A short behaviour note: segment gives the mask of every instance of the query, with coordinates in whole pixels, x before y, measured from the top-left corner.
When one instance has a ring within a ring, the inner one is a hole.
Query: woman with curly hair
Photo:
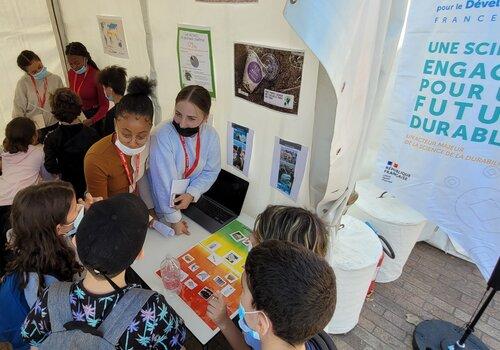
[[[45,167],[47,171],[53,174],[59,175],[62,180],[70,182],[73,186],[76,192],[77,198],[83,198],[86,190],[86,185],[84,173],[84,158],[87,151],[93,144],[99,140],[98,134],[95,130],[80,123],[78,117],[81,112],[81,100],[74,92],[67,88],[62,88],[56,90],[50,99],[50,103],[53,115],[59,122],[59,126],[52,132],[47,135],[44,146],[45,156]]]
[[[8,245],[12,258],[7,265],[5,276],[0,280],[0,342],[10,342],[15,349],[29,349],[29,344],[22,343],[20,330],[23,322],[30,309],[46,287],[57,280],[64,281],[72,281],[75,274],[81,272],[82,268],[77,262],[73,248],[68,245],[65,236],[74,232],[83,215],[83,205],[77,204],[74,191],[70,183],[63,182],[47,182],[28,187],[18,192],[14,199],[11,212],[12,233]]]

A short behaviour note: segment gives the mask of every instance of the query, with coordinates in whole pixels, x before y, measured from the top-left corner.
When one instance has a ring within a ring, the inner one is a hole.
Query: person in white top
[[[17,66],[26,73],[19,80],[16,87],[13,104],[12,118],[19,117],[26,117],[34,121],[39,132],[39,140],[42,144],[46,135],[57,126],[57,121],[50,111],[49,102],[49,96],[57,89],[63,87],[62,79],[59,76],[48,71],[37,54],[28,50],[23,50],[17,58]]]

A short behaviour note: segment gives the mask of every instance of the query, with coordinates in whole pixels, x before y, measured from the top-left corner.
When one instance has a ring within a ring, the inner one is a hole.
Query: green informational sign
[[[212,97],[216,97],[215,81],[210,28],[198,28],[179,26],[177,40],[177,50],[179,69],[180,84],[182,88],[189,85],[200,85],[207,89]]]

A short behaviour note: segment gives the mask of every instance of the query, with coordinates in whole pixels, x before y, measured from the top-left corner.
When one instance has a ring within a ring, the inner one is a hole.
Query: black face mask
[[[181,128],[179,124],[173,120],[172,123],[178,134],[184,137],[190,137],[194,135],[199,132],[199,126],[194,128]]]

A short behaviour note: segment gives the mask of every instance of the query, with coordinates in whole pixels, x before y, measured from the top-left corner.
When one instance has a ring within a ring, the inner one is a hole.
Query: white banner
[[[486,280],[490,275],[500,254],[500,136],[499,132],[500,100],[500,41],[500,1],[444,0],[413,0],[410,8],[406,34],[399,58],[394,89],[392,95],[385,135],[378,157],[375,178],[377,184],[393,193],[444,229],[466,249],[469,255],[476,263]]]

